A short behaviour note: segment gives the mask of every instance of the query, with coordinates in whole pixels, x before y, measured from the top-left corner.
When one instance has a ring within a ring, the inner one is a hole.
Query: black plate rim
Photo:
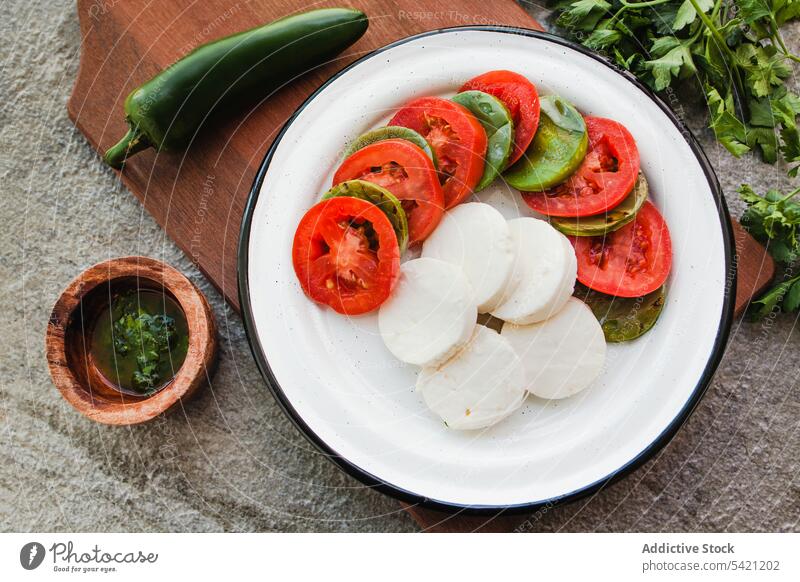
[[[693,134],[661,98],[629,72],[621,69],[604,57],[566,39],[544,32],[521,27],[489,25],[469,25],[437,29],[406,37],[381,47],[358,59],[333,75],[306,99],[285,123],[265,155],[254,180],[245,208],[240,231],[237,266],[238,293],[246,335],[254,358],[268,387],[284,412],[308,441],[343,471],[367,486],[406,503],[440,511],[482,515],[529,513],[578,500],[596,493],[633,472],[657,453],[672,439],[697,406],[705,393],[723,356],[733,321],[737,272],[734,263],[734,241],[729,212],[717,177],[706,155]],[[427,497],[390,483],[366,471],[339,454],[319,437],[305,422],[290,403],[273,374],[257,336],[253,319],[248,277],[250,232],[253,214],[262,184],[273,156],[283,137],[297,116],[330,84],[349,70],[389,49],[421,38],[463,31],[484,31],[532,37],[573,49],[609,68],[638,88],[658,106],[682,134],[704,172],[718,211],[723,238],[727,276],[720,322],[711,354],[691,396],[666,428],[636,456],[608,475],[588,485],[552,498],[510,505],[465,505]]]

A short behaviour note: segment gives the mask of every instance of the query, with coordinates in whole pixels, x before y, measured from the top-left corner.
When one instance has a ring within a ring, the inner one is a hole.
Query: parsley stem
[[[729,65],[733,72],[737,89],[739,90],[740,98],[744,99],[746,95],[738,66],[737,67],[735,55],[731,51],[721,34],[712,21],[699,6],[696,0],[689,0],[696,12],[698,16],[709,31],[721,51],[725,53],[730,60]]]
[[[628,2],[625,0],[620,0],[620,2],[624,7],[631,8],[641,8],[654,6],[664,4],[671,0],[652,0],[641,2]]]
[[[800,187],[791,192],[780,200],[779,202],[785,202],[789,200],[799,193],[800,193]]]
[[[777,23],[772,15],[771,17],[772,23],[774,27],[775,32],[772,38],[776,40],[782,51],[785,57],[796,62],[800,62],[800,57],[797,56],[791,53],[787,47],[781,34],[778,29]]]
[[[702,26],[698,26],[696,31],[692,35],[689,39],[686,44],[689,45],[693,45],[704,32],[706,28]],[[715,18],[722,4],[722,0],[717,0],[712,10],[711,14],[711,18]]]
[[[777,41],[785,57],[792,60],[797,63],[800,62],[800,58],[792,54],[790,50],[786,46],[786,44],[783,40],[783,36],[778,25],[778,21],[775,18],[775,14],[769,14],[770,27],[772,30],[772,38],[773,44]]]
[[[626,6],[622,6],[617,12],[612,15],[608,22],[607,28],[608,27],[609,29],[614,22],[625,12],[627,8]]]

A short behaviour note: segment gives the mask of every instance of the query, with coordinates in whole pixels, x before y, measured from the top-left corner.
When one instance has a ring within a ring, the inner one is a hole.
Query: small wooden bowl
[[[216,358],[217,348],[216,330],[212,312],[204,295],[180,272],[162,262],[144,257],[133,256],[113,259],[90,267],[69,284],[54,306],[46,332],[46,355],[53,382],[67,401],[88,418],[105,424],[128,425],[145,422],[167,411],[181,401],[190,398],[209,376]],[[100,310],[107,306],[112,290],[136,288],[151,289],[170,296],[184,312],[189,330],[188,352],[182,365],[172,380],[152,396],[136,396],[120,392],[99,372],[88,353],[92,325]]]

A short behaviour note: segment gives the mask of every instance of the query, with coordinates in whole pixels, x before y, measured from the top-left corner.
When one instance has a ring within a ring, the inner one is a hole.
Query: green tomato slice
[[[553,226],[564,234],[572,236],[600,236],[612,232],[633,221],[636,215],[648,197],[648,184],[644,175],[640,172],[632,190],[620,204],[603,214],[580,218],[558,217],[550,217],[550,221]]]
[[[490,185],[506,166],[513,147],[514,127],[511,115],[503,103],[495,97],[481,91],[472,90],[459,93],[453,97],[452,101],[464,106],[476,117],[483,127],[487,136],[487,150],[484,161],[484,172],[474,191],[479,191]]]
[[[588,147],[588,133],[584,119],[575,107],[557,95],[548,95],[540,99],[540,117],[537,131],[531,144],[521,159],[504,173],[504,178],[509,185],[523,192],[537,192],[546,190],[563,182],[578,169],[586,154]]]
[[[629,341],[640,337],[654,326],[663,309],[666,299],[666,286],[662,286],[645,296],[633,298],[616,297],[592,290],[578,283],[575,290],[574,296],[582,300],[589,306],[600,323],[607,341],[615,343]]]
[[[375,184],[361,180],[349,180],[341,183],[333,187],[322,196],[322,200],[343,196],[358,198],[374,204],[383,211],[391,223],[396,234],[401,255],[405,252],[409,241],[409,232],[406,214],[399,200],[387,190]]]
[[[367,146],[377,142],[389,139],[403,139],[412,143],[421,148],[432,161],[435,167],[437,167],[437,162],[436,157],[430,145],[422,135],[411,129],[399,126],[385,126],[368,131],[357,138],[346,147],[344,154],[344,159]]]

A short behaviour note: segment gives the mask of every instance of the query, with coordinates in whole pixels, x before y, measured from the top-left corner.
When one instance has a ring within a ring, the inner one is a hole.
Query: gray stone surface
[[[101,162],[66,117],[65,102],[76,72],[79,33],[73,1],[13,0],[0,5],[0,178],[0,313],[2,348],[0,359],[0,530],[109,531],[416,531],[416,525],[394,502],[346,477],[311,448],[284,417],[262,383],[248,350],[240,320]],[[798,376],[800,359],[793,315],[757,324],[737,321],[722,367],[697,411],[668,447],[629,478],[590,499],[538,515],[525,526],[532,531],[716,531],[797,531],[800,513]],[[176,413],[145,426],[115,429],[89,422],[65,403],[50,383],[43,356],[43,336],[48,313],[60,290],[82,269],[105,258],[134,253],[160,258],[187,273],[210,298],[221,329],[221,362],[212,386]],[[766,166],[753,159],[734,160],[712,141],[703,127],[703,112],[692,99],[684,95],[685,108],[719,174],[734,213],[741,209],[734,187],[746,180],[759,189],[787,184],[783,168]]]

